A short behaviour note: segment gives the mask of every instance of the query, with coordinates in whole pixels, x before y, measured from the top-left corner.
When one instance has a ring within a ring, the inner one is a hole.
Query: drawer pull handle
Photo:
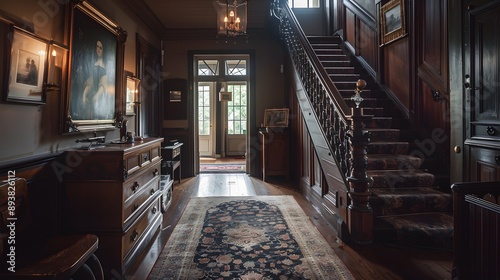
[[[138,230],[133,230],[135,231],[131,234],[130,241],[132,242],[136,241],[139,235],[140,234],[136,231]]]
[[[495,128],[491,126],[489,126],[485,129],[487,130],[487,134],[490,136],[492,136],[496,135],[496,131],[497,132]]]
[[[133,192],[135,193],[139,188],[139,183],[138,182],[134,182],[133,186],[132,187]]]
[[[154,188],[150,190],[150,195],[153,195],[155,193],[155,189]]]
[[[153,173],[154,176],[158,176],[159,174],[159,170],[157,169],[155,169]]]
[[[148,155],[143,155],[143,157],[144,161],[148,161]]]
[[[139,207],[139,205],[135,204],[134,203],[133,211],[136,211]]]
[[[151,210],[154,215],[157,211],[157,207],[156,206],[151,209],[153,210]]]
[[[500,155],[495,155],[495,162],[500,165]]]

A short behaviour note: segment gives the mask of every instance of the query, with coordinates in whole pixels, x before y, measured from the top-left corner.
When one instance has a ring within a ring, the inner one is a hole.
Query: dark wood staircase
[[[375,242],[394,242],[399,244],[421,246],[433,248],[451,250],[452,246],[453,227],[451,194],[442,192],[436,184],[436,176],[423,169],[424,159],[411,155],[420,155],[416,151],[416,146],[412,144],[412,132],[408,121],[400,112],[396,105],[381,88],[373,77],[368,73],[344,45],[339,37],[308,37],[309,42],[334,84],[350,107],[356,106],[352,99],[357,79],[362,79],[367,82],[367,86],[361,94],[363,100],[360,105],[363,109],[363,114],[374,116],[373,120],[366,124],[366,131],[370,131],[370,142],[367,147],[368,167],[368,175],[372,177],[370,204],[373,210],[375,231]]]

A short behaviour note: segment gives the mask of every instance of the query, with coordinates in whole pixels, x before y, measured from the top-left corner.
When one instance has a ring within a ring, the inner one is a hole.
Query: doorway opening
[[[195,138],[198,142],[195,146],[198,150],[198,173],[247,173],[247,154],[249,98],[249,55],[243,54],[220,54],[216,55],[194,55],[195,70],[194,74],[195,102],[197,133]]]

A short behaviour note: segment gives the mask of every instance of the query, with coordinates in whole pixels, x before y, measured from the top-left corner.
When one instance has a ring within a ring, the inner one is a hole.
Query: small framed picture
[[[264,124],[265,127],[288,127],[289,108],[284,108],[282,109],[265,109]]]
[[[46,40],[40,38],[33,34],[13,26],[12,25],[13,33],[10,55],[10,64],[8,74],[6,95],[5,100],[11,102],[16,102],[36,104],[45,104],[46,98],[45,96],[44,81],[46,77],[48,44]]]
[[[181,98],[182,96],[181,91],[170,91],[170,102],[181,102]]]
[[[382,45],[389,43],[398,39],[406,35],[405,13],[404,2],[403,0],[391,0],[381,7],[380,13],[381,35],[381,41]]]
[[[232,101],[232,92],[219,92],[219,101]]]

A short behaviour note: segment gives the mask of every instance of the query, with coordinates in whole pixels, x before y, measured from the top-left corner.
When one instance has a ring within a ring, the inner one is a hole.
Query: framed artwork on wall
[[[404,0],[392,0],[381,6],[380,13],[380,27],[381,41],[382,45],[387,44],[401,38],[406,35],[406,23],[405,15]]]
[[[288,127],[289,108],[284,108],[282,109],[265,109],[264,122],[264,126],[267,127]]]
[[[27,31],[21,29],[9,24],[8,31],[4,36],[4,42],[10,43],[10,51],[7,56],[8,67],[5,78],[5,101],[12,102],[17,102],[35,104],[45,104],[46,98],[45,84],[47,67],[47,63],[48,41],[45,40]]]
[[[170,98],[170,102],[181,102],[182,100],[182,92],[180,91],[174,90],[176,91],[170,91],[169,94]]]
[[[223,91],[219,92],[219,101],[227,101],[225,102],[229,101],[232,101],[232,92],[221,92]]]
[[[122,103],[117,101],[123,99],[116,93],[121,93],[123,72],[123,46],[127,33],[85,1],[76,4],[72,4],[70,15],[71,28],[70,33],[70,64],[66,106],[65,110],[66,118],[66,132],[72,132],[89,130],[114,129],[116,116],[121,115]]]

